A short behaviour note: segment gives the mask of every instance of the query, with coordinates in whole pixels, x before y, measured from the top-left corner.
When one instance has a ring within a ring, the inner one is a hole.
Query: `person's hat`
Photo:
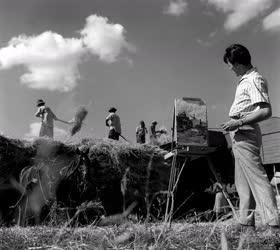
[[[42,99],[38,99],[37,102],[37,107],[44,105],[45,105],[45,103]]]
[[[153,121],[152,124],[157,124],[157,121]]]
[[[118,110],[114,107],[112,107],[107,111],[112,112],[116,112]]]

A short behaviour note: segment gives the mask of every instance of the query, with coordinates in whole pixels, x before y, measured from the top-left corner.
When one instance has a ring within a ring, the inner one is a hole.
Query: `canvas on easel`
[[[183,97],[185,98],[175,99],[174,122],[175,127],[174,132],[174,138],[177,145],[192,146],[208,146],[208,131],[207,114],[207,110],[206,105],[201,99],[197,98],[191,98]]]

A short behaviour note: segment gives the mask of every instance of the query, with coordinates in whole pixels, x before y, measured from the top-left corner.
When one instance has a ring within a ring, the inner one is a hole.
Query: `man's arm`
[[[105,122],[106,126],[110,127],[108,126],[110,126],[112,114],[110,114],[106,117]]]
[[[246,125],[248,125],[260,122],[269,118],[272,114],[272,109],[270,104],[268,103],[263,103],[265,102],[256,104],[257,107],[259,107],[259,109],[243,118],[242,119],[234,120],[233,119],[220,126],[226,131],[230,131],[235,130],[241,126]]]
[[[56,119],[56,120],[66,124],[74,124],[74,121],[73,120],[67,121],[57,118]]]
[[[260,122],[269,118],[272,116],[272,109],[270,104],[268,103],[260,103],[257,105],[259,108],[257,111],[250,114],[244,118],[240,119],[243,124],[244,125],[248,125]]]
[[[57,121],[59,121],[66,124],[73,124],[74,122],[74,120],[68,121],[63,120],[59,118],[54,114],[50,108],[49,111],[50,113],[51,111],[53,119]]]

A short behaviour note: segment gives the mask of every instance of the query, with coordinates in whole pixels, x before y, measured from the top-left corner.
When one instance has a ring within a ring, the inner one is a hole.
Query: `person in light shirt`
[[[258,123],[272,116],[272,111],[268,93],[268,87],[267,82],[258,71],[251,63],[251,56],[247,48],[239,44],[234,44],[225,49],[224,61],[239,79],[237,83],[236,91],[233,103],[230,109],[228,121],[221,125],[224,130],[230,132],[232,143],[232,148],[235,160],[235,185],[239,196],[240,202],[239,206],[240,210],[239,222],[242,227],[255,229],[255,209],[258,208],[263,222],[272,228],[278,230],[279,226],[279,216],[276,204],[276,199],[264,168],[262,165],[260,156],[261,140],[261,132]]]
[[[35,116],[41,119],[41,125],[39,135],[39,137],[46,137],[53,138],[54,134],[54,120],[57,121],[59,121],[67,124],[71,124],[74,122],[69,121],[65,121],[58,118],[57,117],[52,111],[49,107],[46,106],[44,101],[41,99],[40,98],[37,102],[37,105],[38,109],[36,113],[35,112]]]

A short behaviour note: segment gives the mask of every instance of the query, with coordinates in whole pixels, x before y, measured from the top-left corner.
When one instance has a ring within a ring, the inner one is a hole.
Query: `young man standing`
[[[115,140],[119,140],[119,136],[121,135],[121,125],[120,118],[116,113],[117,109],[113,107],[112,107],[108,110],[109,114],[105,120],[106,126],[110,127],[109,128],[109,133],[108,138],[111,139]]]
[[[41,99],[40,98],[37,102],[37,105],[38,109],[36,113],[35,114],[36,117],[41,118],[41,126],[39,134],[40,137],[44,137],[45,136],[51,138],[53,138],[54,126],[54,120],[62,122],[68,124],[72,124],[72,122],[68,122],[60,119],[56,117],[56,116],[49,107],[45,106],[45,102]]]
[[[255,208],[260,209],[261,216],[264,223],[269,225],[273,228],[279,228],[279,216],[276,203],[275,195],[270,184],[260,158],[261,136],[261,132],[258,123],[270,117],[272,113],[271,107],[268,95],[268,91],[267,82],[251,63],[251,56],[247,48],[239,44],[234,44],[225,49],[224,61],[239,79],[236,90],[235,98],[229,113],[230,120],[221,126],[225,131],[229,131],[232,141],[232,148],[235,160],[235,184],[240,200],[240,217],[239,221],[242,227],[253,228],[255,225]]]

